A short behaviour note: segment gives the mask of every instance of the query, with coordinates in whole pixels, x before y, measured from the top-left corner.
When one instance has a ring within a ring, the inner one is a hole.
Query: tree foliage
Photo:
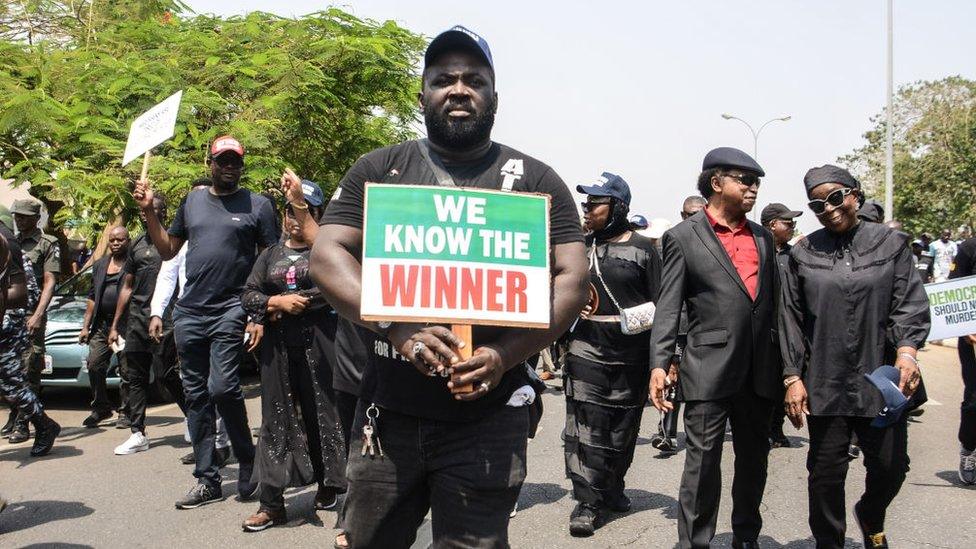
[[[273,187],[286,164],[304,177],[320,182],[327,193],[356,158],[368,150],[413,136],[419,81],[416,70],[424,40],[392,22],[362,20],[335,8],[294,19],[259,12],[231,18],[186,14],[180,2],[164,0],[61,1],[38,0],[7,4],[0,13],[0,176],[31,184],[31,191],[56,211],[55,221],[76,223],[84,230],[103,225],[133,205],[128,191],[142,164],[119,165],[132,119],[181,88],[184,93],[174,138],[155,149],[149,177],[171,200],[183,197],[192,179],[206,174],[206,146],[216,136],[231,132],[247,150],[244,184],[255,190]]]
[[[901,88],[896,95],[893,112],[894,148],[894,218],[903,222],[907,231],[917,235],[924,231],[936,233],[945,228],[955,231],[962,225],[972,227],[976,221],[976,93],[976,82],[957,77],[950,77],[939,81],[919,82]],[[882,200],[884,192],[885,148],[885,112],[870,119],[875,126],[865,134],[866,144],[840,159],[857,174],[871,196]]]

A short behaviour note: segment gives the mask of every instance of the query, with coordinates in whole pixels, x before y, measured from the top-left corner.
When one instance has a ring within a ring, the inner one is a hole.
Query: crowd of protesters
[[[529,360],[541,352],[542,380],[552,379],[560,366],[565,397],[565,471],[577,504],[567,521],[572,536],[591,536],[611,515],[631,509],[624,488],[647,401],[662,413],[651,444],[666,456],[678,452],[678,415],[683,406],[685,464],[679,493],[678,546],[706,548],[715,536],[722,489],[721,456],[728,431],[736,457],[732,487],[732,547],[758,547],[769,448],[791,447],[783,423],[809,427],[808,472],[809,526],[819,548],[845,546],[845,485],[852,444],[863,452],[868,477],[854,513],[866,547],[886,547],[885,514],[909,470],[907,412],[925,402],[917,356],[931,325],[924,284],[975,274],[976,238],[955,243],[949,230],[915,239],[881,222],[883,215],[848,171],[831,164],[810,169],[802,183],[810,210],[824,228],[800,238],[795,229],[801,211],[772,203],[761,212],[761,224],[749,220],[765,171],[749,154],[724,146],[705,154],[694,195],[683,201],[677,226],[631,213],[632,187],[620,176],[609,172],[576,190],[584,197],[582,224],[569,188],[549,166],[490,138],[497,106],[495,65],[485,40],[458,26],[434,38],[425,54],[420,102],[428,137],[372,151],[356,161],[328,200],[319,185],[286,170],[281,179],[283,203],[240,187],[246,159],[244,146],[230,135],[215,139],[208,150],[209,176],[196,179],[167,226],[167,200],[141,179],[133,190],[142,230],[134,240],[122,225],[107,230],[107,253],[91,264],[92,284],[78,341],[87,345],[92,402],[84,427],[96,427],[111,418],[132,432],[114,451],[123,456],[150,449],[145,419],[152,370],[185,414],[195,483],[174,505],[187,510],[223,500],[221,467],[233,456],[239,465],[236,489],[242,500],[258,499],[257,511],[241,523],[251,533],[287,522],[285,489],[316,484],[315,509],[333,509],[344,495],[335,547],[408,547],[429,511],[436,546],[503,547],[526,472],[526,445],[540,416],[543,384]],[[367,182],[439,185],[547,194],[550,201],[552,317],[547,330],[475,326],[470,358],[462,358],[463,341],[445,326],[405,322],[366,322],[360,316],[364,191]],[[35,437],[31,456],[48,454],[60,430],[39,401],[46,315],[61,269],[58,240],[40,230],[40,201],[16,200],[12,212],[17,234],[0,218],[0,388],[12,411],[2,433],[14,445]],[[959,477],[976,485],[976,362],[973,335],[958,340],[965,390],[961,416]],[[261,418],[255,446],[241,388],[241,364],[253,352],[260,370]],[[120,402],[112,402],[105,381],[114,355],[121,366]]]

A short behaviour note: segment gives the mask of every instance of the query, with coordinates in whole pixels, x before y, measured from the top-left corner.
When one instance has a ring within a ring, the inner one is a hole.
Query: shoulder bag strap
[[[595,240],[592,247],[591,263],[595,265],[596,272],[597,276],[609,297],[611,301],[618,310],[618,311],[622,311],[622,309],[603,278],[600,269],[600,263]]]
[[[417,143],[421,154],[437,179],[438,185],[448,187],[455,187],[457,186],[452,177],[438,160],[435,160],[431,155],[429,143],[427,139],[418,139]]]

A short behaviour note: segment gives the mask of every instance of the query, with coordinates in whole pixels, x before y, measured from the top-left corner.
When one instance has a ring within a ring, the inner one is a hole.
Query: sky
[[[797,223],[804,233],[820,227],[807,208],[801,179],[809,168],[833,162],[862,144],[872,117],[885,105],[885,0],[742,0],[735,2],[717,0],[616,2],[499,0],[492,2],[361,0],[332,4],[363,18],[394,21],[429,38],[458,23],[482,35],[490,43],[496,68],[499,107],[493,138],[551,165],[571,187],[592,182],[605,170],[623,176],[632,188],[631,212],[677,221],[682,199],[693,193],[704,155],[713,147],[732,146],[753,153],[753,136],[742,122],[722,119],[722,112],[738,116],[757,128],[769,119],[791,115],[790,121],[770,123],[760,134],[757,159],[766,171],[755,212],[772,201],[806,212]],[[976,79],[976,64],[970,26],[976,18],[976,2],[964,0],[894,0],[894,86],[953,75]],[[195,12],[228,15],[258,10],[296,17],[331,5],[313,0],[238,1],[188,0]]]

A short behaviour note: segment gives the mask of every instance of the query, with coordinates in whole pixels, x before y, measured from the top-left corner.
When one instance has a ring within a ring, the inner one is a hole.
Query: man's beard
[[[494,99],[485,106],[485,110],[479,114],[460,119],[452,119],[444,112],[435,112],[431,109],[426,110],[424,115],[428,138],[439,145],[448,149],[463,151],[469,150],[490,139],[491,131],[494,123],[495,111]]]

